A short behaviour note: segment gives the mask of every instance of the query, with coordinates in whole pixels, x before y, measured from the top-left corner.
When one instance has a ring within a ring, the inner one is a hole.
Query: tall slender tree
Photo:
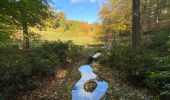
[[[139,48],[141,44],[140,41],[141,43],[141,39],[140,24],[140,0],[132,0],[132,11],[133,9],[132,16],[132,47],[135,49]]]

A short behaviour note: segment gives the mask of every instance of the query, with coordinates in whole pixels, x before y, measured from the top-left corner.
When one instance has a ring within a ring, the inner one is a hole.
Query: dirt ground
[[[102,65],[98,63],[93,63],[92,65],[94,69],[94,72],[102,79],[103,79],[109,83],[109,87],[107,92],[103,98],[103,100],[154,100],[152,96],[151,97],[150,92],[151,91],[147,90],[147,88],[143,87],[136,87],[127,81],[123,80],[122,79],[123,76],[120,76],[119,71],[115,70],[107,65]]]

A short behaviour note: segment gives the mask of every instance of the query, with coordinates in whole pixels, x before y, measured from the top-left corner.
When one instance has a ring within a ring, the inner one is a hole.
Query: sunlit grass
[[[58,40],[65,41],[71,40],[72,41],[76,44],[79,45],[83,45],[98,44],[99,42],[100,41],[96,41],[98,40],[93,37],[95,36],[89,35],[89,33],[86,34],[81,32],[57,32],[56,30],[52,29],[47,29],[47,31],[41,31],[35,28],[31,28],[30,30],[41,35],[41,40],[56,41]]]

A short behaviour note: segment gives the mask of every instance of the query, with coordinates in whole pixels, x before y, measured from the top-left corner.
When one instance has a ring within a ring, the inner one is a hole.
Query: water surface
[[[96,74],[92,72],[94,71],[93,70],[91,66],[89,65],[84,65],[80,67],[79,70],[81,73],[81,78],[75,85],[73,90],[72,91],[72,100],[100,100],[102,97],[107,91],[108,87],[108,83],[102,80],[99,80]],[[97,83],[97,87],[96,88],[93,92],[89,92],[85,91],[84,86],[85,83],[89,81],[89,80],[93,80]]]

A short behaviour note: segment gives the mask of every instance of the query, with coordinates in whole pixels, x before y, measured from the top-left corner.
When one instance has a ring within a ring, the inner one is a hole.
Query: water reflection
[[[107,92],[108,87],[108,83],[104,81],[100,80],[97,79],[97,76],[94,72],[93,74],[93,70],[91,66],[89,65],[84,65],[80,67],[79,70],[81,72],[81,76],[82,76],[80,80],[76,83],[73,90],[72,91],[72,100],[97,100],[101,99],[103,95]],[[93,81],[94,79],[97,84],[97,85],[96,89],[92,92],[93,93],[85,91],[84,86],[84,84],[88,81],[93,79]]]

